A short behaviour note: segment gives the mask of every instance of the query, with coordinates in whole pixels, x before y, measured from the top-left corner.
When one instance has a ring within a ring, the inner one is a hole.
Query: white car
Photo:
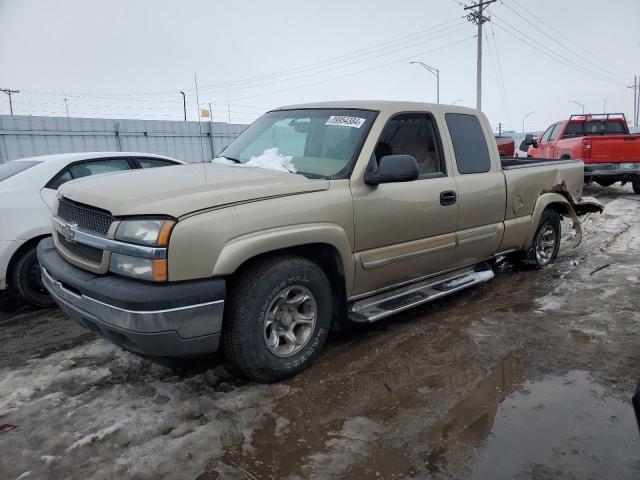
[[[41,282],[39,268],[36,255],[36,247],[40,240],[51,235],[51,208],[60,186],[68,181],[88,176],[119,171],[175,165],[186,163],[166,156],[145,153],[125,152],[86,152],[37,156],[13,160],[0,165],[0,290],[11,288],[26,301],[36,306],[53,306],[54,302],[48,295]]]

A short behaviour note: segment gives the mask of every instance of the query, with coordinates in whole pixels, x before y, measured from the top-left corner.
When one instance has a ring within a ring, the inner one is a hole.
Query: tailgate
[[[608,135],[606,136],[592,136],[583,138],[583,143],[585,150],[585,163],[621,163],[640,162],[640,135]],[[586,154],[590,150],[590,155]]]

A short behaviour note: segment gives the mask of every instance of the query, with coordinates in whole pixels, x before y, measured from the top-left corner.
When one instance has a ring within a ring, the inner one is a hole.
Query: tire
[[[36,246],[34,246],[21,253],[14,264],[10,281],[12,286],[20,298],[33,306],[43,308],[55,306],[55,302],[47,292],[42,283],[39,264],[37,259]]]
[[[264,383],[282,380],[301,372],[315,360],[324,344],[331,326],[333,311],[333,296],[330,283],[324,272],[313,262],[298,256],[282,256],[269,259],[243,269],[231,283],[230,300],[226,309],[222,335],[222,346],[227,361],[233,365],[242,376],[250,380]]]
[[[640,179],[634,179],[632,183],[632,187],[635,194],[640,194]]]
[[[542,268],[555,261],[559,250],[561,235],[560,217],[558,213],[551,209],[546,209],[542,215],[531,246],[524,254],[522,261],[524,264],[535,268]]]

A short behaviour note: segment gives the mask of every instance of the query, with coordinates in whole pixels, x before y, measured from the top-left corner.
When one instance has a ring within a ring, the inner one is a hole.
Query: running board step
[[[477,284],[489,281],[495,276],[488,264],[484,263],[475,267],[459,270],[448,274],[409,285],[354,302],[349,305],[349,317],[351,321],[362,323],[370,323],[419,305],[429,302]]]

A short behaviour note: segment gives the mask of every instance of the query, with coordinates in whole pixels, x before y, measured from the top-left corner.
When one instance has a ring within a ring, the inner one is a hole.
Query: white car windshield
[[[42,162],[38,161],[19,161],[10,161],[6,163],[0,165],[0,182],[1,182],[13,176],[38,164]]]
[[[222,163],[270,169],[301,174],[310,178],[347,178],[378,112],[368,110],[344,109],[302,109],[269,112],[255,122],[224,150],[220,159],[215,159],[213,163]]]

